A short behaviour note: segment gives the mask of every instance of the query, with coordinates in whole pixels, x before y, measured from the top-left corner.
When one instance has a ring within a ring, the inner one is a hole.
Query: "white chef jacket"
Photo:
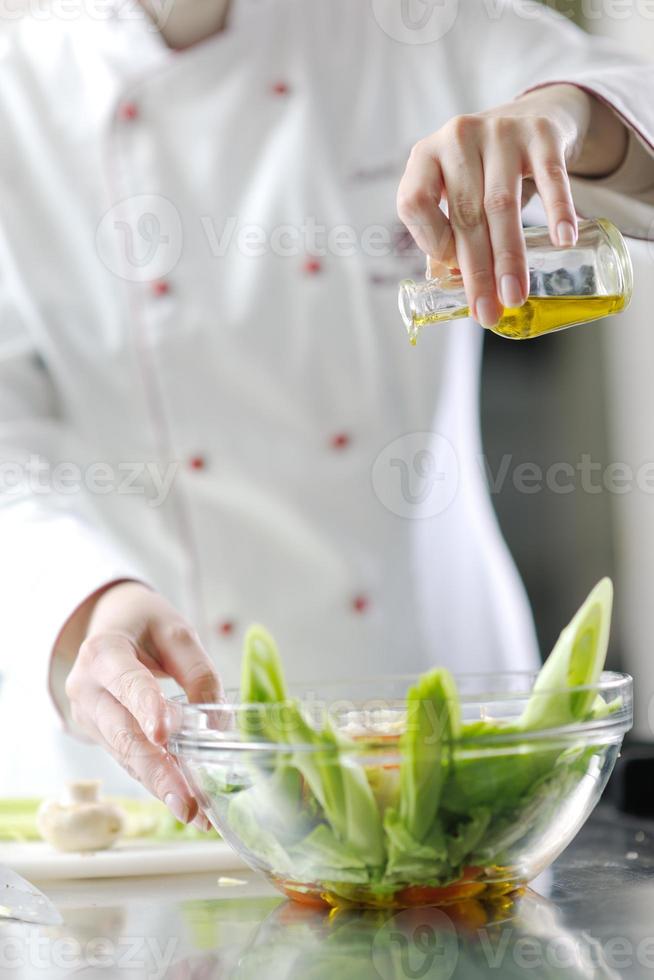
[[[77,604],[103,584],[122,577],[142,578],[170,598],[198,628],[228,686],[237,682],[242,631],[257,619],[277,636],[289,675],[297,681],[422,670],[439,662],[459,671],[533,668],[538,663],[533,627],[522,587],[493,517],[481,460],[477,396],[482,331],[468,321],[426,331],[416,351],[408,346],[395,304],[399,279],[423,274],[423,260],[408,246],[395,217],[395,192],[411,145],[459,113],[480,111],[547,81],[572,80],[609,101],[634,131],[631,155],[641,166],[654,141],[654,73],[546,10],[529,16],[512,4],[495,4],[487,16],[476,0],[460,0],[452,26],[432,43],[406,44],[393,37],[391,0],[235,0],[226,31],[181,53],[170,50],[137,6],[86,2],[74,18],[27,13],[0,28],[0,453],[5,464],[48,461],[52,474],[2,492],[0,668],[5,673],[0,730],[4,746],[17,725],[30,734],[19,753],[0,753],[0,785],[6,791],[48,790],[68,775],[105,775],[112,790],[121,786],[117,770],[98,748],[78,744],[61,730],[47,690],[48,662],[59,631]],[[632,233],[645,235],[654,211],[627,199],[617,175],[608,188],[600,181],[574,181],[587,213],[611,216]],[[104,490],[71,489],[62,464],[105,467]],[[144,464],[175,476],[163,503]],[[432,12],[451,20],[453,0]]]

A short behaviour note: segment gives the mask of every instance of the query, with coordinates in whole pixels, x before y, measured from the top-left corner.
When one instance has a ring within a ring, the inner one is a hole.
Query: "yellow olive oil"
[[[500,320],[491,330],[498,335],[515,340],[532,339],[573,325],[592,321],[620,311],[626,306],[626,297],[622,295],[572,296],[543,297],[537,296],[529,298],[520,308],[506,308]],[[464,307],[457,310],[413,317],[413,325],[409,332],[410,342],[415,346],[420,329],[426,325],[470,316],[469,308]]]

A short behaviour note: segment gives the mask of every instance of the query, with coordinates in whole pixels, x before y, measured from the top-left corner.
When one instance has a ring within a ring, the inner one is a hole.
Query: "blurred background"
[[[628,313],[592,326],[539,339],[536,357],[533,345],[522,345],[488,334],[485,343],[482,396],[482,421],[486,461],[491,480],[498,484],[491,494],[501,526],[524,579],[534,611],[542,652],[547,654],[560,631],[597,579],[606,573],[615,579],[617,604],[610,657],[612,667],[638,674],[636,731],[651,738],[654,710],[648,726],[649,693],[654,690],[654,646],[649,612],[654,603],[651,591],[654,575],[654,338],[651,326],[654,306],[654,241],[630,243],[635,275],[634,299]],[[641,55],[654,59],[654,11],[644,3],[613,3],[600,0],[552,0],[549,4],[593,32],[619,40]],[[509,454],[509,475],[523,462],[547,471],[553,464],[568,463],[591,474],[584,489],[580,474],[571,493],[557,493],[545,488],[535,495],[517,491],[510,476],[502,482],[502,466]],[[634,474],[631,488],[619,493],[602,485],[604,477],[630,472]],[[644,487],[650,462],[649,492],[637,487],[639,473]]]
[[[503,532],[524,580],[533,610],[543,656],[549,652],[561,630],[601,575],[611,575],[616,585],[616,607],[609,665],[637,675],[637,732],[651,739],[654,728],[654,709],[648,718],[650,692],[654,694],[654,651],[651,647],[651,585],[654,581],[654,407],[652,310],[654,306],[654,227],[649,242],[630,243],[635,269],[635,296],[630,310],[624,315],[526,344],[514,343],[486,332],[482,380],[482,422],[485,458],[493,503]],[[590,31],[619,41],[636,54],[654,59],[654,0],[548,0],[549,4]],[[564,463],[577,473],[571,492],[556,492],[541,485],[533,495],[516,487],[512,478],[522,463],[542,473]],[[607,488],[601,481],[618,463],[629,469],[634,477],[623,494]],[[649,489],[635,486],[636,474],[650,466]],[[586,487],[578,471],[581,464],[589,469],[593,487]]]

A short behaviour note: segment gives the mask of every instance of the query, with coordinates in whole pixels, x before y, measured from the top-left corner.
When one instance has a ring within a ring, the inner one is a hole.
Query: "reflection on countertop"
[[[550,871],[521,894],[505,895],[434,909],[393,912],[340,909],[330,913],[286,901],[258,876],[247,872],[233,879],[217,879],[215,874],[51,883],[45,889],[63,913],[64,926],[43,929],[9,922],[0,925],[0,978],[104,978],[168,980],[448,980],[527,977],[539,980],[654,977],[654,824],[628,819],[602,807]]]

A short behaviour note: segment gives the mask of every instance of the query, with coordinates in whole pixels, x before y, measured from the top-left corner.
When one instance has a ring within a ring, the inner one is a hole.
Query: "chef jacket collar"
[[[109,10],[109,54],[114,53],[124,65],[126,48],[129,52],[134,81],[171,62],[192,54],[213,44],[218,48],[224,39],[255,21],[271,4],[272,0],[232,0],[226,29],[185,49],[174,49],[169,47],[156,24],[137,0],[107,0],[96,0],[105,10]],[[173,0],[156,0],[165,12],[166,8]]]

